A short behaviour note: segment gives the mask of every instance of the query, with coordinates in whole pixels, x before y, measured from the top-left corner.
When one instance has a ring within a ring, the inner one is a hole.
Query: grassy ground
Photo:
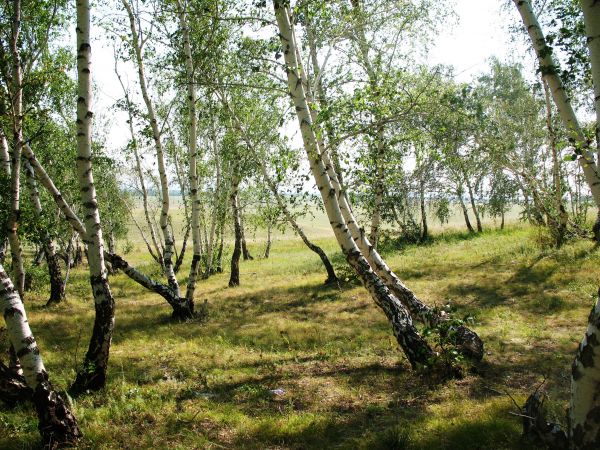
[[[545,377],[552,412],[562,420],[567,402],[570,365],[598,285],[600,256],[589,242],[573,242],[558,250],[541,250],[539,231],[514,225],[504,231],[491,231],[475,236],[455,232],[440,236],[431,244],[385,255],[393,268],[420,297],[431,304],[453,304],[458,315],[472,314],[476,319],[475,328],[486,343],[486,357],[477,374],[436,385],[411,372],[408,363],[398,349],[384,317],[361,287],[345,283],[340,290],[322,286],[325,275],[317,259],[295,239],[279,239],[274,245],[271,258],[242,263],[241,288],[226,288],[228,273],[212,277],[198,285],[198,301],[209,300],[209,321],[174,324],[169,321],[170,308],[160,297],[144,291],[121,274],[110,279],[118,307],[107,390],[73,400],[73,407],[85,436],[80,448],[215,449],[506,449],[529,448],[519,439],[520,425],[510,398],[498,392],[507,390],[520,404]],[[55,386],[63,390],[72,380],[85,352],[94,312],[85,270],[76,270],[68,288],[69,304],[44,310],[45,292],[32,292],[26,301],[31,324]],[[0,406],[0,449],[35,448],[39,440],[31,404],[12,409]],[[324,237],[318,241],[342,264],[332,239]],[[262,252],[263,243],[258,241],[250,248],[256,256]],[[131,259],[152,267],[137,253]]]

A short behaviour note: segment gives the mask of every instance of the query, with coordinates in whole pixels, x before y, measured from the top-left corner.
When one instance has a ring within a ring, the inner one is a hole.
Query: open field
[[[453,304],[459,317],[470,313],[487,348],[483,364],[463,379],[433,385],[412,371],[396,345],[387,322],[363,288],[346,282],[339,290],[322,286],[325,276],[317,258],[289,233],[275,242],[271,258],[241,263],[241,288],[227,288],[228,273],[214,276],[197,285],[197,301],[209,300],[209,321],[176,324],[169,322],[170,308],[159,296],[148,293],[121,274],[110,279],[117,302],[117,319],[107,389],[73,400],[74,410],[85,436],[80,448],[101,449],[240,449],[513,449],[530,448],[520,440],[520,422],[510,398],[498,392],[507,390],[521,404],[545,377],[552,412],[562,420],[568,397],[570,365],[600,280],[600,253],[592,251],[592,242],[572,242],[560,250],[542,250],[539,230],[514,224],[504,231],[487,231],[478,236],[449,231],[427,246],[413,247],[386,255],[391,266],[418,295],[430,304]],[[54,384],[62,390],[72,381],[87,345],[94,313],[85,269],[76,270],[67,288],[68,304],[45,310],[46,292],[31,292],[26,301],[30,321]],[[0,405],[0,449],[35,448],[39,440],[37,420],[30,404],[12,410]],[[325,234],[313,233],[339,266],[344,264],[333,240]],[[147,271],[156,273],[134,239],[135,249],[130,258],[146,266]],[[250,247],[255,256],[260,254],[264,245],[259,236]]]

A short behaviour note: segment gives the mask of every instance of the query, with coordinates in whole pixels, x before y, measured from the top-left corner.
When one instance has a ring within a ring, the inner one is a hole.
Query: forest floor
[[[429,245],[408,247],[385,255],[392,267],[418,296],[433,305],[453,304],[456,316],[474,316],[474,328],[485,341],[486,353],[482,365],[462,379],[435,383],[413,372],[396,344],[386,319],[362,287],[345,281],[340,289],[323,286],[325,275],[317,258],[296,239],[276,240],[270,258],[241,263],[241,288],[227,288],[228,272],[198,283],[197,302],[208,299],[209,320],[176,324],[169,320],[170,308],[159,296],[146,292],[121,274],[110,279],[118,307],[107,389],[71,400],[85,438],[80,448],[101,449],[449,449],[529,449],[520,439],[521,425],[507,391],[520,405],[545,378],[551,414],[562,421],[568,398],[570,366],[600,280],[600,253],[587,241],[570,242],[560,250],[543,249],[544,238],[535,228],[513,225],[503,231],[489,231],[476,235],[455,232],[439,235]],[[85,353],[94,313],[86,272],[83,267],[71,274],[67,304],[45,309],[46,290],[30,292],[26,301],[30,322],[55,387],[66,389]],[[11,409],[0,405],[0,449],[35,448],[39,441],[37,421],[31,404]],[[340,268],[344,265],[332,239],[318,239]],[[129,257],[157,275],[150,262],[136,250]],[[258,241],[249,248],[257,257],[264,245]]]

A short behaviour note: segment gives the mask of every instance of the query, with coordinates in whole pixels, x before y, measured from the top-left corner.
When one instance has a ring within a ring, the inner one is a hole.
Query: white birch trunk
[[[275,0],[273,2],[286,64],[289,91],[296,110],[304,146],[312,173],[322,197],[329,220],[337,240],[349,263],[360,277],[376,303],[385,313],[392,326],[397,339],[413,367],[428,363],[432,355],[432,351],[413,326],[412,318],[402,303],[393,296],[373,271],[368,263],[356,246],[349,231],[338,202],[343,197],[343,193],[333,187],[329,178],[327,169],[319,151],[317,140],[303,82],[299,75],[300,64],[296,56],[297,48],[288,12],[282,2]]]
[[[21,0],[13,0],[13,13],[10,46],[12,61],[12,81],[11,85],[12,105],[12,115],[13,149],[11,163],[11,208],[7,223],[7,233],[11,251],[13,273],[17,289],[22,299],[24,295],[25,276],[22,249],[18,233],[18,229],[20,217],[20,176],[21,150],[23,143],[23,80],[22,65],[18,43],[21,30]]]
[[[187,86],[187,95],[188,112],[190,124],[189,129],[188,158],[189,167],[188,172],[190,187],[191,215],[191,227],[193,246],[193,254],[188,281],[186,293],[187,300],[193,304],[196,281],[198,274],[201,256],[201,243],[199,219],[199,210],[200,204],[198,188],[197,159],[197,124],[196,101],[196,93],[194,68],[190,42],[189,30],[185,11],[182,2],[178,0],[179,18],[183,40],[185,59]]]
[[[354,242],[376,275],[382,279],[386,285],[410,312],[414,316],[420,321],[430,326],[445,318],[437,314],[429,307],[423,303],[407,288],[390,268],[367,238],[363,229],[359,227],[336,170],[336,166],[332,162],[328,151],[325,151],[325,145],[319,137],[322,133],[313,133],[315,140],[315,148],[320,154],[326,175],[334,191],[339,193],[336,203],[340,209],[342,216]],[[464,353],[479,360],[483,358],[483,343],[476,333],[461,325],[455,334],[458,348]],[[294,45],[295,49],[294,53],[299,75],[298,83],[302,85],[311,126],[316,122],[316,112],[309,106],[314,102],[310,90],[306,72],[301,66],[298,47]],[[294,36],[293,27],[291,27],[291,35]],[[367,53],[366,64],[369,60]],[[300,111],[298,105],[295,110]]]
[[[114,326],[114,301],[108,282],[104,258],[104,245],[92,169],[92,91],[91,68],[90,23],[90,0],[77,0],[77,70],[78,76],[77,123],[77,171],[86,231],[82,236],[87,248],[87,254],[90,276],[90,280],[96,312],[92,334],[82,370],[78,374],[72,388],[73,392],[81,392],[100,389],[105,386],[110,348]]]
[[[152,131],[159,174],[162,205],[160,219],[160,226],[164,239],[164,252],[163,254],[165,275],[172,290],[180,295],[179,285],[175,275],[173,266],[174,242],[173,236],[169,229],[169,212],[170,206],[169,189],[169,185],[166,171],[163,147],[157,119],[152,101],[149,95],[146,82],[145,71],[138,32],[135,21],[135,16],[132,8],[128,0],[121,0],[128,14],[132,36],[132,44],[135,55],[139,81],[142,94],[147,110]]]
[[[596,206],[600,207],[600,178],[598,174],[598,168],[593,154],[590,149],[590,143],[584,135],[559,75],[559,66],[552,55],[552,50],[547,44],[545,37],[529,0],[513,0],[520,14],[531,40],[537,56],[543,80],[547,82],[567,133],[569,140],[574,147],[580,165],[582,169],[587,183],[592,193]],[[586,10],[597,16],[598,6],[596,1],[594,5],[590,5]],[[597,18],[591,21],[592,25],[597,22]],[[593,66],[595,61],[592,59]]]
[[[69,444],[74,444],[81,436],[76,420],[61,397],[52,389],[38,346],[29,326],[24,305],[2,265],[0,263],[0,311],[4,318],[9,339],[19,359],[27,386],[33,391],[33,398],[39,421],[39,428],[44,448],[55,448]]]
[[[571,387],[571,396],[569,412],[569,437],[573,449],[595,449],[600,448],[600,317],[600,297],[592,310],[588,319],[588,323],[585,335],[579,346],[572,368]]]

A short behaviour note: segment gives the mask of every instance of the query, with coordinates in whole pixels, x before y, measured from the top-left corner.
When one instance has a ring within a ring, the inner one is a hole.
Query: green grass
[[[458,316],[473,315],[477,321],[474,327],[486,343],[486,356],[477,373],[437,385],[414,373],[398,349],[384,317],[362,287],[345,284],[341,290],[323,286],[325,275],[317,258],[289,233],[275,241],[271,258],[241,263],[241,288],[227,288],[228,273],[199,282],[196,301],[209,300],[210,316],[207,322],[170,323],[170,307],[159,297],[147,292],[121,274],[110,279],[117,304],[117,321],[112,349],[108,387],[104,391],[74,399],[73,408],[85,436],[80,448],[101,449],[223,449],[514,449],[529,448],[520,439],[520,421],[508,396],[497,393],[506,390],[521,404],[545,376],[551,410],[561,419],[567,400],[570,365],[598,285],[600,256],[587,241],[572,242],[560,250],[540,250],[538,230],[513,224],[504,231],[487,231],[477,237],[450,231],[425,246],[415,246],[385,255],[389,263],[415,293],[429,304],[452,304]],[[93,308],[85,269],[75,270],[68,288],[69,303],[50,309],[42,308],[47,292],[31,292],[26,301],[30,320],[53,383],[59,389],[66,389],[85,353],[93,319]],[[13,410],[0,405],[0,449],[36,448],[39,441],[32,405],[23,405]],[[332,254],[338,250],[330,237],[322,236],[316,241]],[[137,249],[130,258],[152,270],[150,260]],[[264,244],[259,235],[249,247],[255,256],[261,255]],[[188,268],[184,266],[180,274],[182,285]]]

